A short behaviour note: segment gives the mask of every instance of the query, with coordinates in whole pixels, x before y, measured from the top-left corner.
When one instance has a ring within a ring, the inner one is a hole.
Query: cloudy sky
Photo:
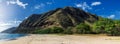
[[[18,26],[21,21],[25,19],[32,14],[38,14],[46,12],[50,10],[52,10],[58,8],[62,8],[66,6],[68,6],[77,7],[82,9],[86,11],[91,13],[96,14],[103,17],[115,19],[120,19],[120,8],[119,4],[120,0],[0,0],[0,31],[4,29],[6,29],[12,27]]]

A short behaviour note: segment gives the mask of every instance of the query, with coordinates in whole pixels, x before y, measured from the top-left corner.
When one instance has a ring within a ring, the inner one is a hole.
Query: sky
[[[95,14],[99,16],[101,16],[107,18],[116,19],[120,19],[120,8],[119,4],[120,0],[0,0],[0,31],[2,31],[6,29],[11,27],[15,27],[19,25],[22,21],[30,16],[30,15],[35,14],[39,14],[50,11],[51,10],[53,10],[57,8],[62,8],[68,6],[70,6],[82,9],[87,12],[89,12],[93,14]]]

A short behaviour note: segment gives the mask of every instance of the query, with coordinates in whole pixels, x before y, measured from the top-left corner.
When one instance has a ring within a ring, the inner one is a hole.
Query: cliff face
[[[37,28],[47,28],[55,26],[61,27],[65,29],[68,27],[73,27],[79,24],[80,23],[86,23],[86,22],[91,24],[97,20],[98,20],[98,17],[97,16],[86,12],[78,8],[70,7],[66,7],[64,8],[58,8],[54,10],[52,10],[48,12],[41,14],[34,14],[29,17],[22,22],[19,26],[13,33],[31,33]]]

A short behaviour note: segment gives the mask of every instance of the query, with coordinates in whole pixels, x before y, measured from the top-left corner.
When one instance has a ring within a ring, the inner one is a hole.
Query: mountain
[[[72,7],[66,7],[62,8],[58,8],[54,10],[52,10],[48,12],[41,14],[33,14],[23,21],[15,31],[12,32],[15,33],[34,33],[32,32],[39,28],[43,29],[46,28],[54,27],[55,26],[60,27],[64,29],[67,29],[69,27],[74,27],[79,24],[81,23],[85,23],[89,25],[93,25],[91,24],[93,23],[98,20],[99,20],[98,16],[95,15],[84,11],[84,10],[78,8]]]
[[[16,30],[17,27],[13,27],[9,28],[1,32],[2,33],[11,33],[15,30]]]

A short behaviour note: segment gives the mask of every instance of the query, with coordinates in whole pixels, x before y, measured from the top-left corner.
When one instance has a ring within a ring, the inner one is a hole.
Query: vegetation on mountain
[[[92,32],[89,25],[85,24],[86,23],[82,23],[76,26],[76,33],[81,34],[88,34]]]
[[[101,34],[101,33],[109,35],[120,35],[120,21],[118,20],[114,20],[106,18],[101,18],[101,19],[93,24],[93,29],[92,29],[94,33]]]
[[[58,27],[52,27],[52,28],[40,29],[35,30],[33,33],[36,34],[49,34],[58,33],[62,33],[64,30],[62,28]]]
[[[72,27],[68,27],[66,30],[65,28],[63,34],[74,34],[73,28]]]

